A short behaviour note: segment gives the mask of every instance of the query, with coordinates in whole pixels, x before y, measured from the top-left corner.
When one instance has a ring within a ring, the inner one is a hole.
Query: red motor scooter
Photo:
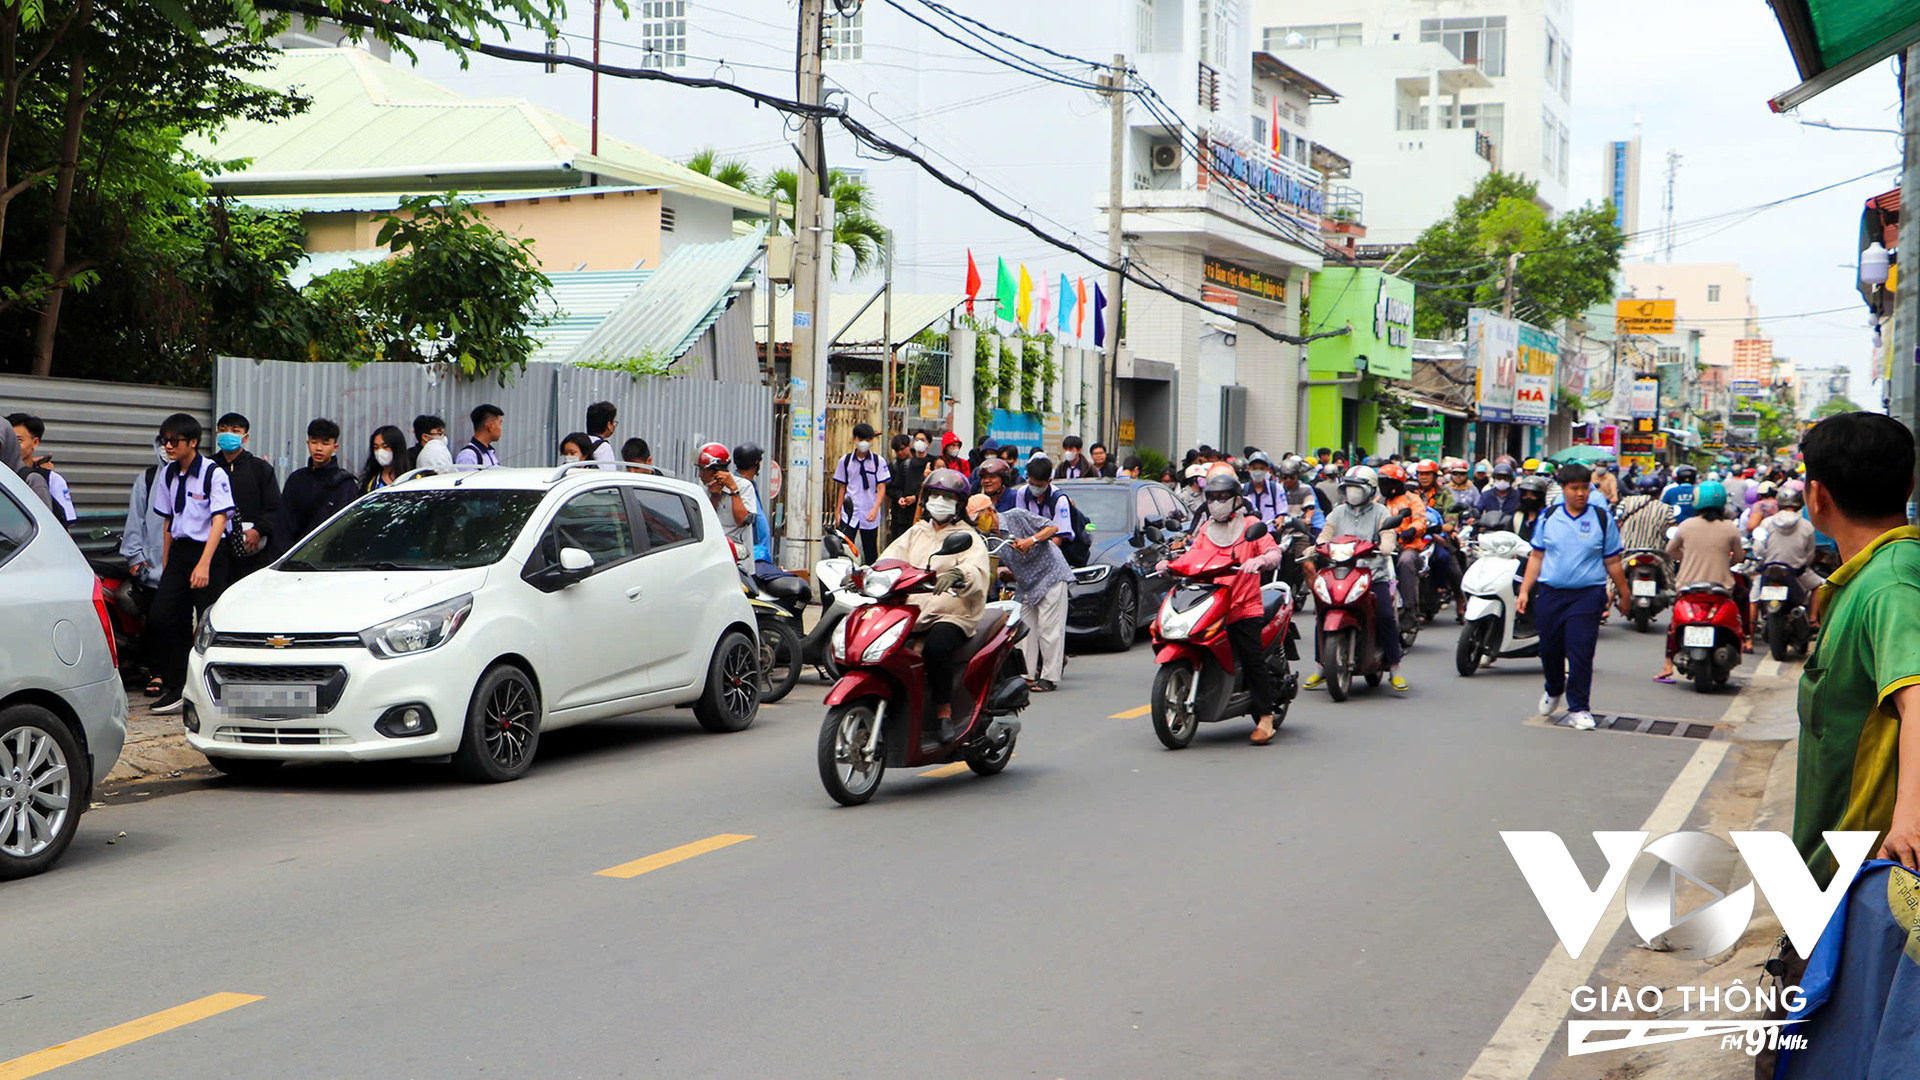
[[[1377,640],[1377,607],[1370,591],[1374,574],[1359,564],[1378,549],[1377,539],[1338,535],[1317,547],[1320,568],[1314,582],[1321,672],[1333,701],[1342,702],[1350,696],[1353,676],[1362,676],[1371,688],[1379,685],[1387,671]],[[1404,512],[1388,519],[1383,529],[1398,529],[1407,517]]]
[[[824,700],[828,710],[818,740],[817,763],[825,790],[839,803],[851,806],[867,802],[876,793],[886,769],[963,761],[978,775],[1001,773],[1013,754],[1021,724],[1010,717],[1028,706],[1029,690],[1015,642],[1025,634],[1019,603],[990,602],[974,631],[955,655],[957,670],[951,698],[953,734],[943,738],[931,713],[925,658],[908,641],[922,612],[907,597],[935,590],[938,573],[900,560],[886,558],[852,573],[847,587],[877,602],[853,610],[832,634],[832,656],[842,673]],[[964,552],[977,538],[969,531],[950,535],[936,554],[943,556]]]
[[[1736,587],[1732,590],[1716,584],[1698,583],[1681,586],[1674,604],[1669,633],[1669,645],[1679,644],[1674,656],[1675,667],[1690,678],[1698,692],[1707,693],[1727,684],[1743,653],[1746,631],[1738,597],[1743,598],[1748,594],[1743,575],[1736,574]]]
[[[112,651],[121,672],[123,684],[130,688],[138,684],[141,651],[138,646],[145,629],[146,615],[155,591],[134,575],[125,559],[88,556],[88,565],[96,577],[101,596],[101,602],[112,630]]]
[[[1159,667],[1153,684],[1151,711],[1155,733],[1166,748],[1178,750],[1191,744],[1199,725],[1252,714],[1253,704],[1244,671],[1239,668],[1227,632],[1230,598],[1229,576],[1240,572],[1229,551],[1219,550],[1198,566],[1182,555],[1167,572],[1181,579],[1167,594],[1150,629]],[[1283,722],[1299,685],[1289,663],[1298,659],[1298,630],[1292,625],[1293,595],[1287,584],[1276,581],[1261,587],[1264,615],[1262,630],[1263,657],[1280,689],[1273,713],[1276,728]],[[1268,533],[1267,525],[1256,521],[1247,527],[1243,539],[1253,542]]]

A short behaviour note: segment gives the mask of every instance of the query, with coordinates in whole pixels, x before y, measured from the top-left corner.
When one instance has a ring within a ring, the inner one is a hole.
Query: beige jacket
[[[922,519],[891,543],[881,554],[882,559],[898,559],[920,567],[929,566],[937,572],[956,567],[964,574],[964,582],[958,591],[938,594],[923,593],[912,596],[909,601],[923,610],[919,625],[923,626],[941,622],[954,623],[971,634],[984,611],[991,574],[989,557],[983,539],[974,533],[974,543],[968,550],[957,555],[933,557],[952,530],[959,529],[973,534],[972,527],[959,520],[939,529],[930,521]]]

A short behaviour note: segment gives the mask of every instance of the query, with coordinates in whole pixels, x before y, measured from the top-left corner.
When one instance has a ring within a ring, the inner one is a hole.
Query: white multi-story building
[[[1158,96],[1128,95],[1121,146],[1128,258],[1184,296],[1206,295],[1275,330],[1297,332],[1307,273],[1320,268],[1326,168],[1337,175],[1345,160],[1319,148],[1311,106],[1330,97],[1325,88],[1281,64],[1256,75],[1252,0],[1085,0],[1070,4],[975,0],[965,16],[1017,37],[1103,63],[1120,54]],[[828,99],[1033,226],[1105,256],[1111,129],[1107,98],[1085,86],[1099,72],[958,25],[928,8],[867,3],[851,16],[831,16],[825,74]],[[1120,416],[1133,422],[1139,445],[1173,451],[1200,441],[1289,447],[1298,415],[1298,350],[1257,331],[1131,285],[1125,291],[1127,347],[1120,358]],[[1089,297],[1106,275],[954,192],[913,163],[865,151],[829,122],[828,165],[862,177],[875,197],[875,217],[895,234],[896,288],[905,293],[960,293],[971,251],[992,294],[997,259],[1028,267],[1036,283],[1084,276]],[[772,0],[637,0],[626,23],[608,21],[600,54],[608,62],[722,79],[784,97],[793,94],[795,29],[793,5]],[[684,158],[702,147],[745,159],[758,171],[795,167],[794,134],[779,114],[723,92],[602,78],[599,121],[608,133]],[[432,76],[472,96],[510,92],[578,117],[588,111],[587,75],[473,57],[469,71],[436,60]],[[560,49],[581,56],[590,49],[591,5],[576,5]],[[1045,68],[1013,71],[967,47],[986,40]],[[1212,168],[1236,169],[1258,188],[1202,182],[1201,158]]]
[[[1471,127],[1491,139],[1497,168],[1537,180],[1539,203],[1555,214],[1569,208],[1568,175],[1571,164],[1572,6],[1569,0],[1346,0],[1334,5],[1320,0],[1255,0],[1256,45],[1283,57],[1288,49],[1337,50],[1428,43],[1442,45],[1460,64],[1478,69],[1488,84],[1460,89],[1457,114],[1448,100],[1437,125],[1442,129]],[[1429,121],[1427,109],[1399,117],[1402,131],[1421,130],[1411,125]],[[1343,125],[1331,137],[1345,141],[1350,133]],[[1301,62],[1304,69],[1320,74],[1311,63]]]

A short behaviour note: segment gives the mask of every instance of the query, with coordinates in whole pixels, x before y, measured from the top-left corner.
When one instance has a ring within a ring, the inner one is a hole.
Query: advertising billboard
[[[1634,379],[1630,399],[1629,417],[1635,419],[1650,419],[1657,418],[1660,398],[1660,382],[1655,378],[1639,377]]]
[[[1771,381],[1773,355],[1771,339],[1738,339],[1733,344],[1731,383],[1731,391],[1736,395],[1758,395]]]
[[[1518,357],[1513,414],[1513,422],[1544,427],[1553,408],[1555,372],[1559,356],[1559,336],[1521,322],[1518,326]]]
[[[1468,356],[1476,371],[1476,401],[1479,418],[1487,421],[1506,422],[1513,421],[1519,360],[1519,322],[1504,318],[1482,309],[1472,309],[1469,314],[1468,335]]]
[[[1665,335],[1674,333],[1676,300],[1643,300],[1630,298],[1616,300],[1616,333],[1624,335]]]

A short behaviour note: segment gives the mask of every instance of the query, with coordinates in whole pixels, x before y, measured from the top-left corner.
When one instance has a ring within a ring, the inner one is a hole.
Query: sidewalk
[[[1791,827],[1797,763],[1797,689],[1801,663],[1780,664],[1777,675],[1752,677],[1724,718],[1732,748],[1687,819],[1685,828],[1725,838],[1732,831],[1787,831]],[[1683,1011],[1677,987],[1727,986],[1737,979],[1751,989],[1766,979],[1764,967],[1783,931],[1765,898],[1757,898],[1749,927],[1736,947],[1708,961],[1685,949],[1662,952],[1643,947],[1629,925],[1616,936],[1586,984],[1593,986],[1659,986],[1668,1003],[1660,1014],[1611,1014],[1612,1018],[1697,1020],[1755,1018],[1755,1013]],[[1564,1027],[1547,1065],[1536,1074],[1556,1080],[1742,1080],[1754,1076],[1754,1060],[1743,1052],[1723,1049],[1718,1038],[1699,1038],[1639,1048],[1565,1058]],[[1727,893],[1752,882],[1743,861],[1732,859],[1726,880],[1711,883]]]
[[[213,775],[207,759],[187,744],[179,713],[155,716],[147,708],[153,700],[138,691],[130,691],[127,738],[118,763],[101,781],[100,787],[119,788],[131,783],[178,778],[184,775]]]

